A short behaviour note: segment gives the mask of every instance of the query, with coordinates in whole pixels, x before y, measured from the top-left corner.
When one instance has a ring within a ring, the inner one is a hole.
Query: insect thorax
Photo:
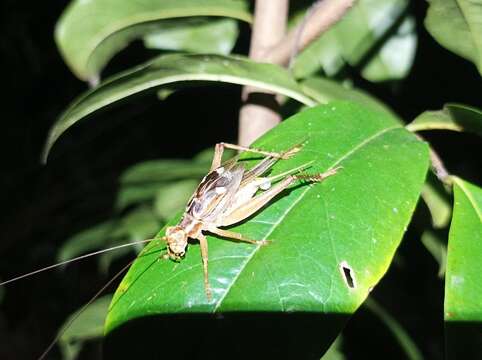
[[[185,213],[179,224],[179,226],[183,228],[186,233],[189,237],[196,237],[201,231],[203,227],[203,223],[199,220],[187,213]]]

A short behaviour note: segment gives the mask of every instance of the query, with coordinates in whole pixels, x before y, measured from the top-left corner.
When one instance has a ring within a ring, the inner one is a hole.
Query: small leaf
[[[422,197],[430,212],[432,220],[433,227],[437,229],[442,228],[448,225],[452,214],[451,205],[449,201],[447,192],[435,176],[429,175],[422,191]]]
[[[431,0],[425,20],[425,25],[429,33],[434,37],[436,41],[449,50],[462,57],[473,62],[477,67],[482,75],[482,0]]]
[[[481,136],[482,136],[482,112],[480,109],[461,104],[449,103],[444,105],[444,109],[437,111],[425,111],[406,126],[408,130],[412,131],[435,130],[442,130],[463,131],[472,132]]]
[[[313,160],[310,172],[321,172],[337,166],[343,166],[339,173],[320,184],[294,186],[256,215],[232,229],[252,239],[271,239],[272,244],[261,247],[243,243],[236,243],[209,236],[210,281],[213,293],[212,302],[207,301],[204,291],[199,245],[192,243],[185,257],[180,263],[159,260],[159,255],[165,247],[160,241],[149,244],[134,263],[116,291],[106,324],[107,333],[133,319],[172,314],[251,312],[300,312],[318,314],[328,320],[330,315],[339,316],[336,323],[327,321],[317,335],[323,353],[339,332],[345,318],[356,310],[385,273],[399,244],[413,212],[424,181],[429,162],[427,146],[406,130],[394,119],[385,113],[372,111],[357,104],[345,102],[334,102],[304,111],[283,122],[258,140],[253,146],[274,151],[283,151],[306,138],[306,143],[302,150],[289,160],[277,162],[271,174],[278,174]],[[254,165],[257,160],[245,160],[246,167]],[[132,332],[131,336],[143,336],[138,332]],[[179,217],[175,217],[169,224],[174,224]],[[164,236],[164,228],[159,234]]]
[[[120,224],[124,232],[129,235],[130,240],[135,241],[140,240],[151,237],[156,233],[159,227],[160,222],[155,215],[153,211],[150,207],[146,206],[141,206],[131,211],[125,216],[121,219]]]
[[[417,35],[415,27],[415,20],[413,16],[407,16],[401,23],[395,31],[382,46],[363,68],[360,74],[366,79],[373,82],[378,82],[405,78],[408,74],[412,66],[414,61],[417,43]]]
[[[156,194],[162,184],[161,182],[146,182],[148,183],[126,184],[121,186],[117,194],[115,208],[117,211],[121,211],[130,206],[146,202],[152,201]]]
[[[103,336],[103,326],[105,319],[112,297],[112,295],[106,295],[96,300],[86,308],[82,312],[79,316],[77,311],[67,319],[60,331],[65,331],[61,336],[59,340],[59,344],[62,354],[64,360],[73,360],[77,358],[77,356],[82,348],[84,342]]]
[[[173,217],[173,216],[184,208],[187,202],[199,183],[199,180],[182,180],[170,184],[166,184],[159,189],[155,198],[154,207],[156,214],[160,217],[167,220]]]
[[[168,159],[160,159],[142,162],[134,165],[127,169],[120,177],[120,188],[117,195],[116,204],[116,210],[122,210],[129,206],[149,201],[153,201],[160,188],[168,182],[181,179],[198,179],[202,177],[210,167],[209,163],[194,160]],[[213,149],[210,149],[210,156],[212,160]]]
[[[420,360],[424,358],[421,352],[418,348],[416,344],[410,336],[396,319],[391,316],[381,305],[372,298],[368,297],[365,302],[364,305],[380,319],[387,327],[396,339],[403,350],[407,359],[414,360]]]
[[[411,17],[407,17],[397,28],[393,28],[404,14],[408,4],[408,0],[358,0],[343,19],[311,44],[297,56],[294,63],[293,71],[296,78],[305,78],[322,70],[328,77],[336,74],[347,64],[353,67],[361,66],[364,61],[369,60],[362,70],[361,74],[371,81],[378,81],[396,79],[404,77],[412,65],[415,51],[416,35]],[[376,49],[380,42],[391,33],[393,33],[380,48]],[[393,49],[397,49],[395,59],[393,53]]]
[[[251,21],[251,15],[248,10],[248,2],[241,0],[165,0],[161,1],[153,0],[73,0],[62,15],[56,26],[55,37],[58,46],[65,60],[75,74],[81,79],[87,80],[99,77],[99,73],[112,56],[125,47],[133,40],[139,38],[163,28],[162,20],[198,16],[220,16],[247,21]]]
[[[219,19],[211,18],[195,17],[197,18],[186,18],[171,20],[165,20],[158,30],[144,37],[144,43],[146,47],[154,49],[161,49],[175,51],[179,51],[228,55],[234,46],[238,33],[238,28],[237,23],[234,19],[224,18]]]
[[[320,103],[326,103],[333,100],[348,100],[356,102],[369,107],[374,110],[388,113],[390,116],[397,117],[397,115],[387,106],[373,96],[359,89],[348,86],[346,86],[335,81],[319,77],[312,77],[301,82],[301,86],[304,92]]]
[[[156,217],[154,212],[150,206],[144,205],[131,210],[120,219],[117,222],[117,231],[126,235],[122,238],[115,238],[111,240],[107,246],[115,246],[145,239],[151,238],[155,235],[157,231],[164,223]],[[112,262],[123,257],[129,253],[140,252],[143,246],[139,244],[135,244],[131,246],[102,253],[99,259],[99,268],[101,273],[107,274],[110,266]]]
[[[482,278],[481,274],[482,254],[482,188],[454,176],[454,209],[449,236],[445,290],[444,315],[447,330],[448,350],[449,358],[472,358],[479,355],[482,348]]]
[[[286,69],[272,64],[256,63],[246,58],[240,57],[213,55],[182,55],[177,54],[162,56],[134,69],[125,72],[103,82],[97,87],[86,93],[73,103],[54,124],[50,131],[44,151],[44,162],[52,146],[61,134],[77,122],[96,111],[109,105],[132,95],[164,85],[184,81],[210,81],[231,83],[241,85],[250,85],[291,97],[307,105],[313,106],[315,102],[304,94]]]
[[[190,160],[174,159],[161,159],[157,160],[151,160],[136,164],[127,169],[120,177],[120,182],[122,186],[139,184],[142,185],[150,183],[157,183],[188,178],[198,178],[203,176],[209,168],[209,164],[202,162],[194,162]]]
[[[73,258],[80,255],[106,246],[113,238],[122,237],[125,235],[122,231],[118,231],[117,222],[116,220],[112,220],[103,222],[89,228],[78,233],[66,240],[57,252],[57,261],[62,262]]]
[[[425,247],[432,255],[439,265],[438,277],[443,278],[445,274],[447,253],[447,248],[446,246],[437,234],[432,231],[428,230],[423,232],[421,236],[421,241]]]
[[[342,335],[339,335],[335,340],[327,351],[320,360],[345,360],[345,356],[341,350],[343,339]]]

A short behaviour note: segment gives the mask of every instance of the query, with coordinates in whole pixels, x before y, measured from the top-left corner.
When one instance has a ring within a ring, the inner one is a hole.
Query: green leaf
[[[158,182],[151,183],[147,182],[146,183],[142,183],[121,185],[117,194],[115,208],[118,212],[130,206],[138,204],[147,202],[151,202],[154,198],[162,183]]]
[[[112,295],[106,295],[98,299],[81,311],[80,316],[78,311],[73,314],[69,317],[61,328],[60,332],[64,331],[59,340],[59,344],[62,354],[64,360],[73,360],[77,358],[77,356],[82,348],[84,342],[103,336],[103,326],[109,305],[112,299]]]
[[[110,332],[131,320],[156,314],[254,312],[306,312],[325,316],[338,315],[344,318],[355,311],[386,272],[412,215],[423,184],[429,163],[427,146],[385,113],[375,112],[354,103],[334,102],[304,111],[283,122],[257,141],[253,146],[274,151],[283,151],[306,138],[306,143],[302,150],[291,159],[278,162],[271,173],[275,175],[311,161],[310,173],[325,171],[336,166],[344,167],[336,174],[320,184],[294,186],[254,216],[232,229],[252,239],[270,239],[273,243],[261,247],[243,243],[236,243],[209,236],[210,281],[214,298],[208,303],[204,290],[199,245],[191,244],[185,258],[179,263],[158,260],[165,246],[161,241],[149,244],[136,260],[119,286],[113,300],[106,324],[106,331]],[[317,336],[325,351],[341,329],[343,320],[335,324],[326,321]],[[258,162],[247,154],[246,167]],[[169,224],[174,224],[180,217],[176,217]]]
[[[198,178],[203,176],[209,168],[209,164],[205,162],[201,162],[179,159],[160,159],[158,160],[151,160],[136,164],[127,169],[121,176],[120,179],[121,186],[138,184],[143,185],[149,183],[156,183],[160,184],[163,182],[188,178]]]
[[[416,36],[412,17],[407,17],[398,25],[399,20],[404,14],[408,4],[408,0],[359,0],[341,21],[315,41],[296,57],[294,64],[293,71],[296,78],[306,78],[321,70],[328,76],[336,75],[346,63],[351,66],[363,66],[360,73],[371,81],[377,81],[399,79],[405,76],[412,65],[416,46]],[[385,41],[382,46],[381,41]]]
[[[380,319],[387,327],[396,339],[403,350],[407,359],[414,360],[424,359],[421,352],[418,348],[416,344],[411,338],[410,336],[396,319],[391,316],[381,305],[372,298],[368,297],[365,302],[364,305]]]
[[[160,159],[142,162],[134,165],[127,169],[120,177],[120,186],[116,200],[116,209],[121,210],[131,205],[154,200],[160,188],[168,182],[183,179],[198,179],[202,177],[209,168],[210,164],[197,161],[174,159]],[[212,151],[210,149],[212,159]]]
[[[321,359],[322,360],[345,360],[345,357],[341,349],[343,339],[341,334],[335,340],[330,347],[326,352]]]
[[[474,63],[482,75],[482,0],[431,0],[425,20],[425,25],[429,33],[434,37],[436,41],[449,50],[462,57]]]
[[[113,55],[128,45],[131,41],[163,28],[163,20],[196,16],[220,16],[247,21],[251,20],[247,2],[243,0],[165,0],[161,1],[151,0],[122,1],[118,0],[74,0],[63,13],[55,28],[55,38],[58,46],[65,60],[75,74],[80,78],[85,80],[98,78],[99,73]]]
[[[447,253],[447,247],[436,233],[432,231],[428,230],[423,232],[421,236],[421,241],[425,247],[431,254],[439,265],[438,277],[443,278],[445,274]]]
[[[448,353],[453,358],[472,358],[479,355],[482,348],[482,278],[481,274],[482,254],[482,188],[454,176],[454,211],[449,236],[445,290],[444,315],[447,329]]]
[[[199,183],[199,180],[191,180],[187,179],[164,185],[159,189],[155,199],[154,206],[155,211],[158,216],[166,220],[172,218],[177,213],[182,210]]]
[[[451,206],[446,189],[441,184],[439,180],[433,175],[429,174],[427,181],[424,186],[422,192],[422,197],[430,212],[432,220],[432,224],[435,229],[443,228],[448,225],[452,214]]]
[[[417,43],[417,35],[415,25],[415,20],[413,16],[407,16],[401,23],[394,32],[377,52],[362,69],[361,74],[365,79],[375,82],[379,82],[391,80],[402,79],[408,75],[414,61]]]
[[[230,53],[236,41],[238,34],[238,26],[235,20],[227,18],[216,19],[210,18],[197,17],[195,18],[185,18],[173,20],[164,20],[159,30],[144,37],[144,43],[147,48],[168,50],[175,51],[182,51],[202,53],[208,53],[226,55]]]
[[[146,239],[153,237],[159,229],[164,223],[156,217],[153,210],[150,206],[144,205],[133,209],[116,221],[116,231],[119,233],[124,234],[123,238],[113,238],[108,244],[108,246],[115,246]],[[142,250],[142,245],[136,244],[131,246],[103,253],[99,258],[99,268],[102,273],[107,274],[110,266],[112,262],[123,257],[124,256],[135,251],[138,253]]]
[[[438,130],[467,131],[482,136],[482,110],[462,104],[449,103],[444,105],[444,109],[437,111],[425,111],[406,126],[409,131]]]
[[[163,85],[184,81],[206,81],[223,82],[244,85],[250,85],[291,97],[307,105],[314,106],[315,102],[304,94],[289,72],[281,67],[270,64],[257,63],[242,57],[211,55],[182,55],[176,54],[158,57],[154,60],[105,81],[93,90],[87,92],[72,104],[55,123],[49,134],[44,153],[44,161],[53,144],[63,132],[80,120],[98,110],[127,97]]]
[[[150,207],[146,206],[140,206],[130,212],[120,220],[120,227],[128,234],[130,239],[133,241],[141,240],[153,236],[157,231],[159,227],[160,223],[154,212]]]
[[[65,241],[58,251],[57,254],[57,261],[60,262],[68,260],[87,252],[95,250],[107,245],[114,238],[123,237],[125,234],[117,228],[117,220],[109,220],[93,226],[74,235]]]
[[[373,96],[359,89],[357,89],[347,85],[341,84],[335,81],[319,77],[312,77],[301,82],[301,87],[305,93],[317,101],[323,104],[333,100],[348,100],[356,102],[371,108],[376,111],[385,112],[391,116],[396,117],[398,116],[387,106]]]

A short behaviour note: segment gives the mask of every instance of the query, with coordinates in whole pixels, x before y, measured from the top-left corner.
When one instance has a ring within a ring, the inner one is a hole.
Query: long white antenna
[[[39,273],[73,262],[93,256],[110,251],[138,244],[145,243],[158,239],[163,239],[159,237],[137,241],[132,242],[116,246],[86,254],[55,264],[33,271],[16,277],[5,281],[0,283],[0,286],[3,286],[7,284],[33,275]]]

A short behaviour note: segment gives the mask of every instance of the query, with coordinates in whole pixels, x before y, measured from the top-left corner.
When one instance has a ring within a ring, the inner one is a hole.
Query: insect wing
[[[237,165],[228,170],[223,167],[214,170],[205,177],[196,190],[187,207],[186,212],[195,218],[208,222],[214,222],[216,219],[230,203],[238,190],[245,170],[241,165]]]

